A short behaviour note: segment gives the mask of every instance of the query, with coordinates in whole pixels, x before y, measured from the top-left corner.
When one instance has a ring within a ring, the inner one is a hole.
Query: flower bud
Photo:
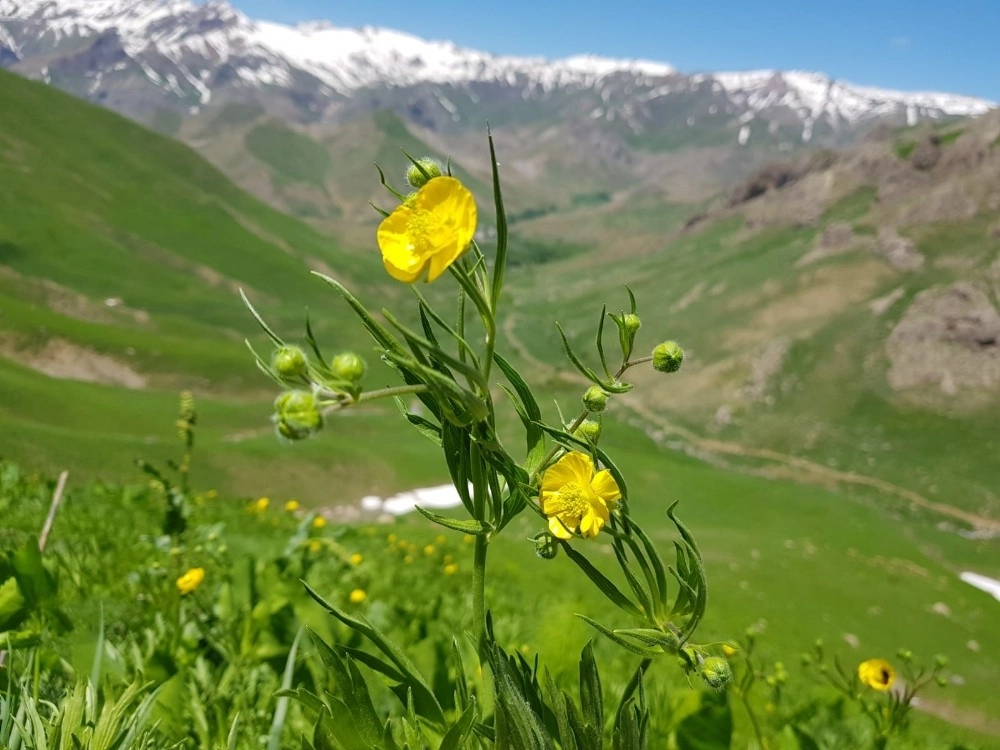
[[[275,413],[273,418],[279,435],[290,440],[299,440],[307,438],[319,431],[323,425],[323,419],[315,396],[312,392],[297,390],[283,392],[274,402]]]
[[[581,423],[574,433],[576,437],[583,439],[591,443],[596,443],[600,437],[601,429],[601,422],[588,419]]]
[[[598,386],[595,385],[588,388],[583,397],[583,402],[587,410],[591,412],[598,413],[602,412],[606,407],[608,399],[608,393]]]
[[[733,676],[731,668],[727,660],[721,657],[713,657],[706,658],[700,667],[699,673],[703,680],[711,687],[715,689],[720,689],[730,682]]]
[[[683,351],[677,343],[673,341],[668,341],[662,343],[655,347],[652,353],[652,361],[654,369],[660,372],[669,373],[675,372],[679,370],[683,361],[684,355]]]
[[[411,164],[406,173],[406,180],[413,188],[418,189],[422,187],[430,180],[443,174],[441,166],[436,160],[430,157],[424,157],[416,160],[418,164]]]
[[[547,560],[554,559],[558,553],[559,547],[556,538],[550,532],[544,532],[535,536],[532,540],[534,544],[536,556]]]
[[[334,357],[331,363],[331,370],[336,378],[342,380],[352,382],[356,382],[362,378],[366,371],[366,364],[358,355],[352,352],[342,352]]]
[[[943,668],[947,666],[948,662],[947,657],[941,654],[937,654],[939,655],[935,655],[934,660],[936,667],[944,669]]]
[[[306,375],[307,367],[306,356],[302,349],[296,346],[283,346],[276,349],[272,355],[271,363],[274,370],[282,379],[291,379]]]
[[[897,653],[897,657],[901,661],[905,663],[912,661],[913,657],[912,651],[908,649],[900,649]]]
[[[638,315],[634,313],[628,313],[623,316],[623,327],[625,331],[630,337],[634,337],[641,326],[641,321]]]

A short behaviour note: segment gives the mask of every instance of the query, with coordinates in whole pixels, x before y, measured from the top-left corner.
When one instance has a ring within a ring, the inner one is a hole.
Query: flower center
[[[589,509],[591,504],[589,501],[587,491],[576,482],[570,482],[565,485],[559,490],[560,514],[564,513],[581,519]]]
[[[440,224],[432,212],[421,209],[412,209],[407,222],[407,234],[409,242],[409,249],[418,255],[422,255],[433,249],[431,240],[431,236]]]

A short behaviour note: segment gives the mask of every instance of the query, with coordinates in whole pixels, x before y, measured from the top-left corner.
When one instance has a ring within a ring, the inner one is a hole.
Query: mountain
[[[142,119],[147,117],[153,99],[164,108],[180,111],[253,95],[276,94],[303,121],[331,121],[347,115],[360,104],[371,107],[374,91],[392,101],[417,94],[419,87],[430,85],[434,94],[427,111],[413,115],[443,123],[468,119],[469,104],[491,107],[483,98],[524,100],[557,108],[569,97],[586,91],[587,118],[620,123],[633,134],[648,136],[659,131],[665,111],[686,102],[683,120],[738,121],[741,142],[747,142],[756,120],[773,129],[794,125],[800,140],[827,139],[874,121],[885,120],[908,123],[950,115],[980,114],[992,105],[984,100],[946,94],[906,93],[845,84],[814,73],[769,71],[686,75],[663,63],[582,56],[556,60],[495,55],[381,28],[345,29],[321,22],[291,26],[251,20],[220,0],[200,5],[188,0],[0,0],[0,38],[9,67],[47,80]]]

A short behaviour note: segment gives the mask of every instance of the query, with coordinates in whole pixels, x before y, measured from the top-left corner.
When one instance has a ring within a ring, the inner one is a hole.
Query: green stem
[[[473,570],[473,625],[481,658],[484,656],[484,648],[486,641],[486,609],[485,594],[486,564],[489,539],[484,535],[477,535],[475,539]]]
[[[409,394],[422,393],[429,390],[427,386],[423,384],[415,384],[413,385],[408,385],[384,388],[384,389],[362,393],[356,400],[358,403],[383,398]]]

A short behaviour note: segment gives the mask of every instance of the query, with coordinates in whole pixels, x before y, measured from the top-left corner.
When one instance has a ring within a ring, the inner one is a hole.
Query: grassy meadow
[[[0,285],[0,638],[8,636],[0,696],[13,719],[0,718],[0,748],[25,727],[32,710],[56,727],[48,747],[361,748],[394,746],[316,740],[316,706],[290,690],[337,696],[346,682],[320,641],[342,644],[361,665],[373,648],[307,594],[301,580],[342,611],[363,616],[407,649],[454,721],[461,715],[451,639],[470,664],[472,538],[411,515],[393,519],[345,515],[362,497],[448,483],[441,451],[408,426],[390,402],[337,412],[314,440],[279,442],[270,421],[276,387],[255,369],[245,338],[264,354],[270,350],[237,295],[242,288],[279,334],[300,343],[306,312],[325,351],[356,350],[369,361],[368,389],[398,384],[344,303],[309,271],[333,273],[376,311],[385,306],[416,326],[409,291],[386,277],[376,248],[349,246],[246,195],[190,150],[104,111],[0,71],[0,206]],[[868,304],[902,287],[905,301],[933,282],[961,278],[957,257],[991,263],[994,249],[967,227],[942,221],[913,231],[915,243],[934,264],[903,278],[866,253],[848,253],[797,266],[830,222],[866,223],[874,192],[853,191],[828,209],[817,226],[754,228],[735,215],[610,261],[599,247],[534,239],[512,249],[497,347],[530,381],[550,424],[577,412],[585,385],[562,355],[554,318],[589,361],[597,314],[627,308],[626,284],[636,293],[642,318],[637,353],[675,337],[688,352],[684,367],[675,375],[636,371],[636,393],[612,398],[600,443],[630,481],[630,511],[663,553],[679,538],[665,513],[672,502],[698,541],[711,592],[698,643],[740,645],[730,657],[737,678],[724,694],[684,675],[671,654],[654,661],[647,675],[648,748],[831,748],[872,746],[871,730],[855,704],[831,690],[815,666],[802,663],[818,639],[848,667],[909,648],[922,665],[946,655],[945,686],[928,686],[907,734],[889,747],[986,749],[999,743],[997,600],[958,579],[967,569],[1000,579],[1000,552],[995,535],[966,533],[997,522],[997,404],[945,413],[889,390],[881,344],[905,305],[875,316]],[[542,664],[575,697],[581,649],[592,638],[607,694],[620,695],[639,662],[574,616],[582,612],[614,628],[631,626],[565,557],[541,559],[529,539],[546,528],[538,514],[525,511],[493,542],[486,596],[499,646]],[[198,412],[183,532],[168,528],[169,488],[140,473],[137,458],[162,468],[181,455],[175,424],[179,390],[193,391]],[[255,155],[286,169],[288,180],[324,184],[331,166],[279,126],[258,126],[251,136]],[[641,207],[604,214],[603,238],[653,224],[660,236],[678,231],[690,212]],[[119,702],[114,740],[101,745],[83,719],[74,745],[71,707],[96,725],[101,709]],[[35,554],[59,471],[70,477],[43,554]],[[367,677],[377,711],[399,717],[407,710],[376,675]],[[494,381],[499,436],[512,445],[520,424]],[[625,587],[604,538],[585,544],[594,565]],[[426,294],[450,313],[457,291],[446,277]],[[490,709],[490,692],[473,669],[466,685]],[[486,222],[492,188],[470,179]],[[198,567],[205,580],[184,594],[177,580]],[[609,732],[614,699],[607,696],[599,733]],[[386,162],[396,157],[388,139],[378,147]],[[349,164],[353,183],[361,179],[361,159]]]

